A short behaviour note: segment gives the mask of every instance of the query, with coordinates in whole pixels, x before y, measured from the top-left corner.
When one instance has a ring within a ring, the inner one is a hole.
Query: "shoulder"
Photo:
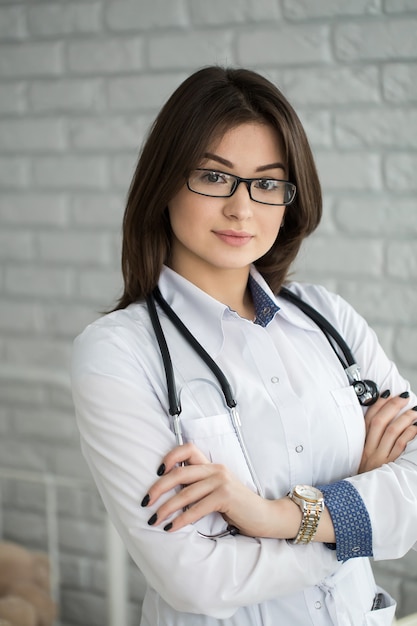
[[[294,293],[304,301],[315,309],[331,323],[343,336],[349,336],[354,340],[352,333],[367,332],[367,324],[363,317],[356,311],[352,305],[339,295],[330,291],[322,285],[295,282],[291,282],[285,285],[290,291]]]
[[[116,371],[123,363],[136,361],[139,365],[142,354],[148,350],[151,343],[151,337],[149,329],[149,320],[145,305],[141,303],[135,303],[124,309],[115,311],[103,316],[87,326],[74,340],[72,355],[72,370],[73,376],[82,372],[102,371],[103,373],[107,370]]]

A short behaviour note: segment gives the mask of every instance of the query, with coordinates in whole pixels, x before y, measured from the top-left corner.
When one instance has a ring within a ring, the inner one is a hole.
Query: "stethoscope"
[[[182,445],[184,441],[181,426],[180,415],[182,410],[178,395],[171,357],[155,304],[155,300],[178,331],[208,367],[216,378],[222,390],[225,402],[229,410],[232,424],[254,484],[260,496],[264,497],[263,490],[257,477],[245,444],[241,428],[241,423],[237,408],[237,402],[234,397],[230,384],[224,373],[177,315],[162,295],[157,286],[147,298],[148,311],[161,354],[166,378],[169,406],[169,413],[172,417],[172,426],[175,436],[177,445]],[[376,383],[370,380],[361,380],[360,369],[350,349],[340,334],[319,312],[288,289],[284,287],[280,290],[279,295],[295,305],[311,319],[312,319],[324,334],[343,367],[349,382],[353,387],[359,402],[363,406],[369,406],[375,403],[379,397],[379,392]],[[235,535],[240,532],[236,527],[228,525],[226,531],[213,535],[206,535],[200,532],[201,536],[214,539],[229,535]]]

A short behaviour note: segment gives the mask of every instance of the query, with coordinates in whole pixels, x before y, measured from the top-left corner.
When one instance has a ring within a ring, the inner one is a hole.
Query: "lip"
[[[249,233],[244,231],[226,230],[218,230],[213,232],[218,238],[229,245],[237,247],[243,246],[252,240],[253,235]]]

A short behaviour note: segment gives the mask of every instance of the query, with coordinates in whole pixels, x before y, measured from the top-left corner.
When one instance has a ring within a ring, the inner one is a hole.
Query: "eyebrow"
[[[226,166],[226,167],[233,168],[233,163],[224,158],[212,153],[204,153],[204,157],[209,159],[214,160]],[[271,169],[281,169],[285,172],[285,167],[283,163],[279,162],[268,164],[257,167],[255,171],[258,172],[262,172]]]

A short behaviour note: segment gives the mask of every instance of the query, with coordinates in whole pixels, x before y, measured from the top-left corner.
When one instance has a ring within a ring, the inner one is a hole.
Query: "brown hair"
[[[245,122],[258,121],[270,125],[281,139],[287,161],[289,180],[297,186],[295,201],[286,209],[285,222],[274,245],[255,265],[267,281],[274,292],[278,292],[298,251],[303,239],[317,227],[321,217],[321,189],[309,143],[297,114],[280,91],[264,77],[250,70],[225,68],[214,66],[198,70],[182,83],[163,106],[152,127],[145,143],[130,186],[123,223],[122,269],[124,280],[124,291],[115,309],[120,309],[149,294],[157,284],[163,264],[169,261],[172,233],[168,216],[167,205],[184,183],[192,170],[198,166],[208,145],[224,132]]]

